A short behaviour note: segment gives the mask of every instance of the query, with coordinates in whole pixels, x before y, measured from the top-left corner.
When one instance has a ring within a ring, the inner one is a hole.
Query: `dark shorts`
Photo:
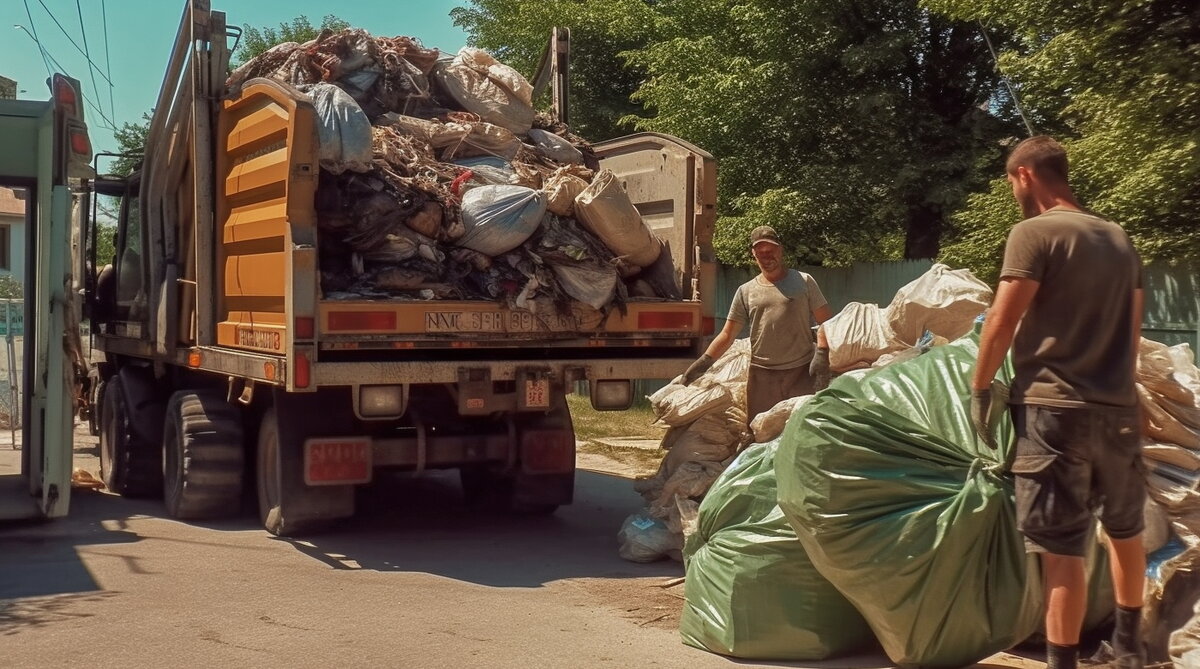
[[[1016,476],[1016,499],[1018,527],[1026,539],[1027,551],[1084,557],[1089,542],[1093,540],[1093,521],[1098,509],[1101,522],[1109,536],[1115,539],[1133,538],[1143,530],[1146,490],[1136,407],[1095,406],[1074,408],[1063,408],[1035,405],[1013,405],[1012,410],[1017,439],[1015,460],[1011,470]]]
[[[792,369],[775,370],[751,366],[748,373],[747,394],[747,408],[750,420],[760,413],[767,411],[783,400],[804,395],[813,394],[813,381],[809,375],[809,365],[805,364]]]

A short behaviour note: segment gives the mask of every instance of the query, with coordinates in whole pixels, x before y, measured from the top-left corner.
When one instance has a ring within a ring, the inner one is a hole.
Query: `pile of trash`
[[[913,358],[933,345],[943,345],[968,333],[974,319],[990,305],[994,292],[967,269],[954,270],[943,264],[936,264],[920,277],[901,288],[886,308],[867,303],[850,303],[822,326],[830,345],[830,366],[835,373],[871,367],[878,367]]]
[[[1137,386],[1148,438],[1142,449],[1149,492],[1145,515],[1146,529],[1143,537],[1148,556],[1150,578],[1144,615],[1147,645],[1153,661],[1180,660],[1182,654],[1200,648],[1200,642],[1193,641],[1187,649],[1171,640],[1168,653],[1168,637],[1195,616],[1187,628],[1200,630],[1200,612],[1192,613],[1200,603],[1200,433],[1200,373],[1188,343],[1171,346],[1143,339],[1139,351]]]
[[[1012,475],[1007,468],[1016,439],[1010,420],[996,424],[997,451],[981,444],[968,420],[969,384],[977,356],[978,334],[969,333],[975,310],[965,308],[956,323],[931,324],[949,334],[966,327],[968,334],[946,345],[935,345],[928,319],[922,345],[900,350],[901,355],[837,377],[828,391],[790,401],[751,420],[757,443],[744,449],[707,491],[692,521],[685,524],[686,599],[681,627],[685,643],[722,654],[754,659],[812,660],[870,650],[874,638],[893,662],[903,666],[964,666],[1027,640],[1039,631],[1044,603],[1038,561],[1026,553],[1016,523]],[[1142,339],[1138,367],[1138,389],[1149,432],[1144,454],[1149,491],[1144,539],[1150,565],[1143,636],[1151,661],[1195,662],[1200,655],[1200,374],[1187,344],[1170,347]],[[1091,634],[1110,625],[1114,601],[1103,534],[1099,530],[1087,558],[1089,601],[1083,629]],[[1001,385],[1010,382],[1012,370],[1007,364],[997,376]],[[963,282],[965,301],[983,298]],[[782,436],[774,435],[773,425],[785,425]]]
[[[620,557],[637,562],[649,562],[668,557],[681,561],[684,536],[692,531],[699,502],[739,449],[750,440],[747,415],[746,386],[750,357],[749,340],[736,341],[706,373],[689,385],[684,385],[677,379],[649,397],[659,423],[669,426],[660,447],[667,451],[655,476],[635,482],[634,487],[646,501],[648,507],[626,519],[618,535]]]
[[[635,482],[635,488],[647,502],[646,509],[627,518],[618,534],[620,556],[631,561],[648,562],[667,557],[681,561],[685,536],[691,533],[700,501],[739,451],[751,443],[763,444],[778,438],[790,416],[813,396],[790,398],[757,416],[747,416],[746,385],[749,363],[749,341],[741,338],[703,375],[686,387],[678,378],[648,398],[660,424],[669,427],[660,447],[667,452],[655,476]],[[886,310],[872,304],[852,303],[823,325],[831,343],[831,361],[840,361],[834,371],[880,367],[908,360],[969,331],[975,318],[990,305],[992,291],[967,270],[954,270],[938,263],[917,279],[901,288]]]
[[[636,298],[679,299],[679,288],[669,247],[649,230],[612,172],[601,169],[590,144],[549,115],[533,110],[531,84],[519,73],[478,48],[464,48],[451,57],[408,37],[374,37],[359,29],[336,31],[325,30],[312,42],[279,44],[234,70],[226,85],[233,96],[252,78],[264,77],[290,84],[310,97],[317,113],[321,176],[316,199],[321,287],[326,299],[486,299],[528,309],[533,300],[546,300],[563,313],[580,303],[601,311]]]

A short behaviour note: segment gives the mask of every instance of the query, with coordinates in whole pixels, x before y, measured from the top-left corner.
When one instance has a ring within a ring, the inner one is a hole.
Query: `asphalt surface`
[[[274,538],[261,529],[249,508],[241,519],[193,524],[166,519],[161,501],[123,499],[107,493],[75,489],[69,517],[46,523],[0,524],[0,667],[591,667],[708,667],[763,666],[717,656],[682,645],[677,629],[682,589],[662,587],[684,571],[679,563],[634,564],[619,559],[615,535],[623,519],[643,504],[627,479],[580,470],[575,504],[546,519],[474,514],[463,506],[455,475],[394,476],[359,496],[359,514],[332,532],[303,541]],[[888,667],[887,659],[876,653],[825,663],[775,666]],[[93,441],[80,436],[75,463],[98,474]],[[1008,658],[994,666],[1045,666]],[[0,450],[0,471],[14,456]]]

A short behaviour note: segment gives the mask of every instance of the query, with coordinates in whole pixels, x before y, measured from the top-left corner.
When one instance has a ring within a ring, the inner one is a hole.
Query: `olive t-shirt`
[[[1057,207],[1015,225],[1008,238],[1001,276],[1038,280],[1039,287],[1016,332],[1012,351],[1016,373],[1011,398],[1012,403],[1068,407],[1092,404],[1133,407],[1137,401],[1134,381],[1133,292],[1142,287],[1140,259],[1122,227],[1086,212]]]
[[[750,325],[751,361],[752,366],[770,369],[792,369],[810,362],[814,347],[811,337],[810,326],[813,310],[828,304],[815,280],[809,275],[790,268],[780,282],[772,283],[760,275],[740,286],[734,295],[729,314],[728,320]]]

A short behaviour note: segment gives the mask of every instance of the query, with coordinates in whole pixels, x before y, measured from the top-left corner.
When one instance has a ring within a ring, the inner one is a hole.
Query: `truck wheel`
[[[256,471],[259,517],[265,529],[275,536],[297,536],[317,533],[330,527],[334,521],[354,514],[354,486],[307,486],[304,481],[303,443],[308,434],[303,425],[312,423],[312,418],[321,416],[319,409],[306,415],[298,410],[314,398],[306,398],[289,402],[285,414],[280,413],[278,404],[269,409],[263,417],[257,444],[257,467]],[[280,415],[288,415],[288,421],[281,420]]]
[[[164,500],[170,516],[182,519],[203,519],[233,516],[240,511],[244,475],[243,430],[239,410],[227,402],[222,394],[202,390],[175,392],[167,406],[163,443]]]
[[[95,436],[100,436],[101,432],[100,423],[100,415],[102,410],[107,381],[101,380],[97,377],[92,377],[92,383],[89,404],[88,422],[90,435]]]
[[[532,502],[521,499],[517,494],[518,482],[525,483],[519,475],[502,473],[480,465],[460,467],[460,480],[466,505],[470,508],[479,511],[497,511],[519,515],[535,516],[553,514],[562,504],[555,502]],[[548,479],[552,476],[541,476],[537,479]],[[573,473],[569,477],[573,487]],[[556,479],[565,475],[554,475]]]
[[[129,497],[146,497],[160,494],[162,489],[162,474],[160,461],[157,456],[159,449],[157,444],[150,444],[139,434],[146,425],[135,425],[135,421],[146,422],[153,420],[154,411],[145,412],[131,408],[122,376],[114,376],[105,385],[101,410],[100,453],[101,477],[108,489],[117,494]]]

